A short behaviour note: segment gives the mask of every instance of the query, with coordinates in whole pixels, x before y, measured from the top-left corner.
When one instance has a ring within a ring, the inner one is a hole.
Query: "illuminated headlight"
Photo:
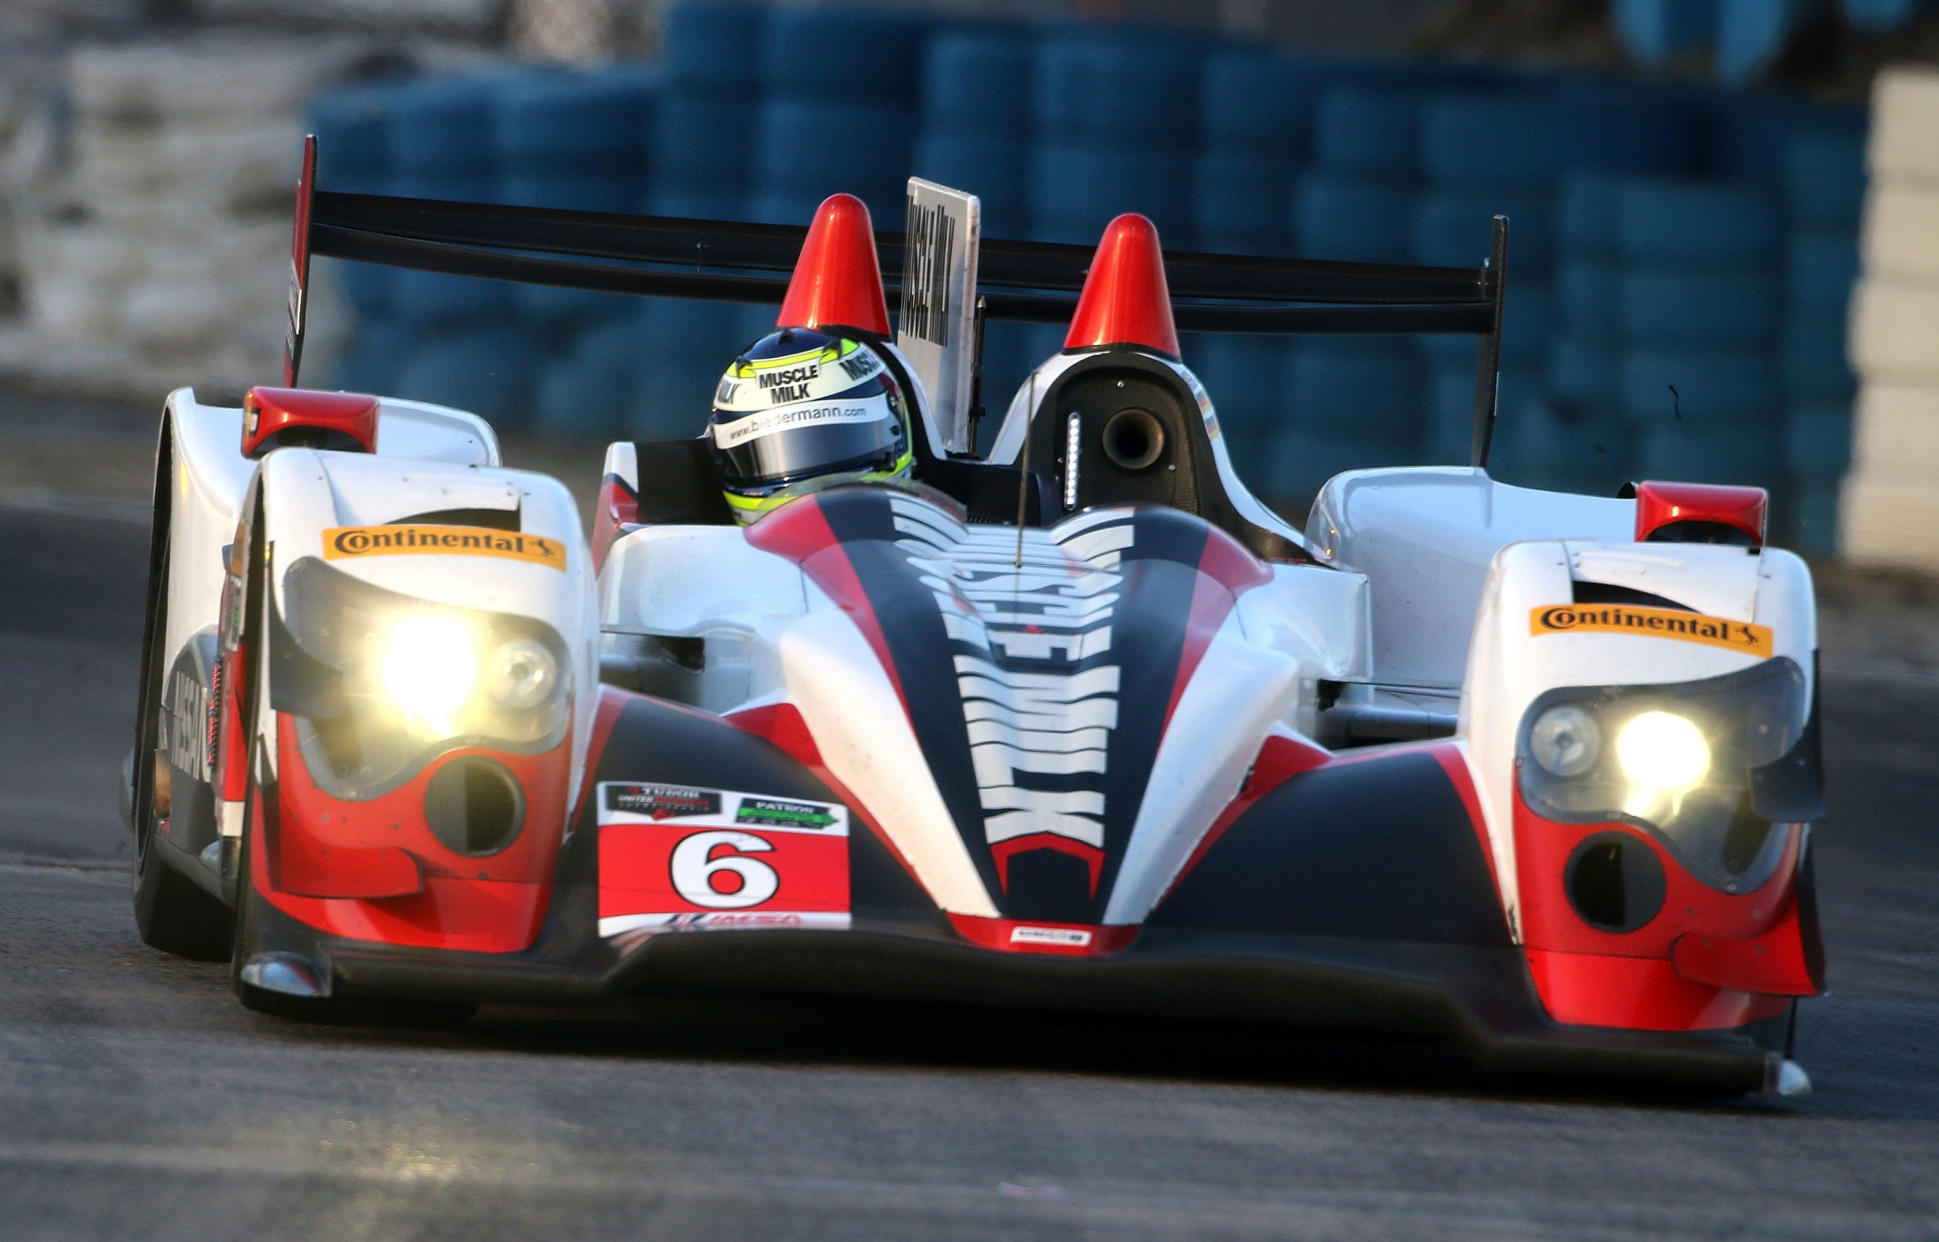
[[[508,640],[497,647],[490,658],[486,671],[486,685],[493,698],[506,707],[516,710],[529,710],[547,701],[558,685],[558,663],[554,656],[537,641],[522,637]]]
[[[1710,748],[1700,728],[1689,718],[1669,711],[1653,710],[1634,715],[1622,728],[1616,740],[1616,755],[1624,776],[1636,784],[1666,791],[1688,789],[1702,782],[1711,766]]]
[[[1531,755],[1542,768],[1557,777],[1576,777],[1588,772],[1595,764],[1600,754],[1601,742],[1600,730],[1593,716],[1581,708],[1568,703],[1549,708],[1536,719],[1531,727],[1528,744]]]
[[[470,697],[477,666],[472,631],[464,622],[450,615],[428,614],[406,614],[391,626],[385,640],[381,669],[382,684],[392,701],[409,718],[425,721],[441,731]]]

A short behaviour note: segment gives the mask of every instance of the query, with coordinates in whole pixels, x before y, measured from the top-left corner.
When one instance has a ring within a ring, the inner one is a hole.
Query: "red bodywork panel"
[[[268,439],[291,428],[313,428],[342,433],[357,443],[365,453],[376,452],[379,406],[378,398],[360,394],[259,386],[249,390],[244,400],[244,424],[241,452],[246,457],[258,456]]]
[[[810,328],[826,332],[849,328],[887,339],[891,332],[870,216],[866,205],[850,194],[835,194],[821,203],[811,224],[776,322],[776,328]]]
[[[260,786],[252,794],[252,876],[259,894],[283,913],[332,936],[417,947],[489,952],[515,952],[529,947],[537,936],[549,903],[562,838],[571,752],[570,739],[543,755],[519,755],[469,748],[439,756],[398,789],[375,799],[353,802],[335,798],[316,787],[295,743],[291,718],[279,714],[275,830],[267,831]],[[487,754],[510,770],[526,798],[525,823],[510,847],[486,857],[466,856],[446,848],[427,827],[422,809],[425,787],[443,765],[466,754]]]
[[[623,533],[639,524],[638,500],[636,495],[624,482],[614,475],[608,475],[603,481],[597,498],[590,544],[591,557],[595,574],[599,572],[612,545]]]
[[[1523,943],[1538,993],[1553,1018],[1570,1024],[1654,1030],[1691,1030],[1733,1027],[1778,1013],[1792,996],[1816,993],[1795,991],[1804,954],[1794,892],[1803,829],[1793,825],[1773,877],[1751,893],[1724,893],[1696,880],[1648,833],[1623,823],[1561,824],[1532,813],[1516,791],[1514,818]],[[1573,910],[1562,883],[1568,859],[1585,839],[1604,832],[1622,833],[1655,854],[1664,871],[1666,891],[1660,912],[1633,932],[1610,932],[1589,925]],[[1770,961],[1800,963],[1798,976],[1765,964]],[[1787,984],[1782,990],[1766,990],[1774,980]]]
[[[1063,348],[1071,351],[1116,345],[1136,345],[1175,358],[1181,355],[1157,231],[1150,219],[1129,212],[1114,219],[1105,231],[1087,278]]]
[[[1755,487],[1655,482],[1643,482],[1635,485],[1636,516],[1635,539],[1641,543],[1666,526],[1684,522],[1712,523],[1736,529],[1748,535],[1755,545],[1763,545],[1765,535],[1768,494],[1765,489]]]

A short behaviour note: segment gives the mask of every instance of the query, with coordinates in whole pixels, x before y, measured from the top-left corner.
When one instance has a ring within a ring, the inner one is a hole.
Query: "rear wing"
[[[779,305],[808,230],[794,226],[516,207],[326,191],[316,188],[316,138],[306,139],[297,203],[284,383],[295,385],[305,323],[309,258],[319,256],[413,269],[601,292]],[[1508,234],[1508,218],[1496,215],[1488,258],[1479,268],[1372,264],[1183,252],[1164,254],[1176,326],[1180,331],[1271,334],[1466,334],[1479,336],[1472,464],[1485,466],[1494,425]],[[1071,319],[1094,251],[1088,246],[982,239],[975,274],[978,317],[1037,323],[1064,323]],[[879,230],[876,236],[890,307],[900,313],[906,234]]]

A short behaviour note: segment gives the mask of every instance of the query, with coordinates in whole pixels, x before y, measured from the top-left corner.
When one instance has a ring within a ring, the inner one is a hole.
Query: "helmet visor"
[[[789,404],[721,421],[717,412],[712,432],[724,482],[731,488],[741,489],[784,482],[800,477],[894,460],[901,452],[900,424],[885,393],[879,392]]]

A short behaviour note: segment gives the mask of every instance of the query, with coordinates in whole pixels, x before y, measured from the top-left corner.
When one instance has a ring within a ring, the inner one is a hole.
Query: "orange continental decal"
[[[1773,655],[1773,634],[1769,627],[1674,609],[1594,604],[1588,605],[1550,605],[1532,609],[1530,621],[1532,635],[1593,632],[1629,634],[1703,643],[1761,657]]]
[[[527,534],[497,531],[478,527],[400,524],[333,528],[323,531],[324,557],[329,560],[388,555],[459,555],[500,557],[528,561],[563,571],[566,567],[565,543],[556,539]]]

